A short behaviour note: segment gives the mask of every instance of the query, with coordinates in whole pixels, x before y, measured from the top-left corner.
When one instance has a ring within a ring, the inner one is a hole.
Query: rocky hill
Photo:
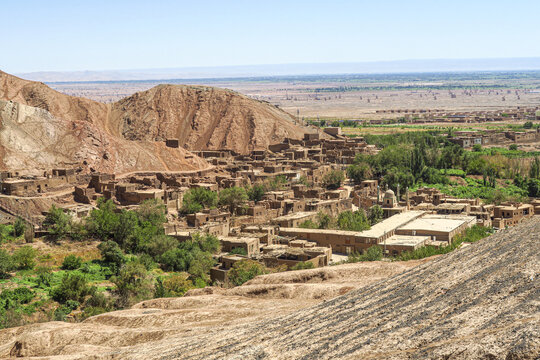
[[[197,290],[182,298],[156,299],[137,304],[133,309],[98,315],[78,324],[55,322],[31,325],[0,331],[0,357],[18,356],[55,358],[132,359],[427,359],[537,359],[540,354],[540,244],[540,220],[538,216],[526,222],[456,251],[427,261],[400,263],[381,262],[352,264],[258,277],[243,286],[229,290]]]
[[[44,84],[21,79],[0,71],[1,129],[0,166],[4,169],[45,168],[86,161],[86,167],[101,171],[167,170],[178,171],[199,169],[209,165],[184,149],[199,150],[226,148],[245,153],[253,149],[261,149],[286,137],[303,137],[304,128],[293,124],[294,119],[288,114],[269,104],[251,99],[232,91],[206,87],[161,85],[144,92],[137,93],[116,103],[106,104],[87,99],[69,96],[53,90]],[[181,149],[166,148],[163,141],[169,138],[180,139]]]
[[[230,90],[199,86],[160,85],[149,90],[137,93],[113,104],[110,121],[111,130],[129,140],[164,140],[168,138],[177,138],[188,150],[231,149],[243,154],[255,149],[264,149],[270,144],[282,141],[285,137],[302,138],[305,129],[294,124],[294,118],[287,113],[265,102],[257,101]]]

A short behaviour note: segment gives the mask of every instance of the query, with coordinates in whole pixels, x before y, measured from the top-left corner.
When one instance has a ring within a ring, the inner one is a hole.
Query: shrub
[[[51,286],[52,285],[53,277],[52,269],[49,267],[44,266],[40,266],[35,269],[35,271],[37,276],[35,280],[35,281],[37,285],[38,286],[42,288],[47,288]]]
[[[310,269],[314,268],[314,266],[312,262],[300,262],[291,267],[291,270],[295,270]]]
[[[51,290],[50,294],[53,299],[54,300],[62,304],[66,303],[69,300],[77,301],[82,304],[86,296],[91,295],[95,293],[95,288],[90,286],[86,278],[83,274],[76,272],[70,272],[72,273],[67,273],[63,276],[60,284]]]
[[[98,245],[98,249],[100,250],[103,262],[112,268],[115,272],[119,269],[122,264],[126,262],[126,259],[122,251],[117,243],[111,240],[105,242]]]
[[[36,254],[36,250],[31,247],[32,246],[25,245],[15,251],[13,255],[13,260],[17,269],[22,270],[26,270],[33,269],[36,264],[35,260]]]
[[[374,225],[381,221],[383,218],[383,212],[382,208],[378,205],[374,205],[369,209],[368,213],[368,217],[370,225]]]
[[[131,262],[122,266],[117,276],[113,277],[112,281],[116,286],[116,292],[118,295],[118,307],[124,307],[129,306],[136,302],[150,298],[152,294],[152,285],[150,277],[148,276],[146,268],[141,263]]]
[[[230,252],[230,254],[234,254],[247,256],[247,252],[245,248],[241,247],[234,247]]]
[[[8,277],[10,271],[13,270],[14,265],[12,257],[3,249],[0,249],[0,278],[4,278]]]
[[[342,184],[345,179],[345,176],[343,171],[339,170],[332,170],[324,176],[322,181],[324,186],[328,189],[338,189]]]
[[[166,252],[173,249],[177,247],[179,243],[175,238],[168,236],[162,235],[160,236],[156,236],[152,238],[146,246],[146,252],[153,257],[157,259]]]
[[[373,246],[372,246],[366,251],[362,254],[361,254],[354,252],[350,254],[349,255],[347,261],[351,263],[363,261],[377,261],[382,260],[383,256],[383,250],[380,246],[376,245],[375,245]]]
[[[234,285],[237,286],[241,285],[259,275],[265,274],[266,270],[264,266],[256,261],[250,260],[243,260],[235,263],[229,271],[228,274],[229,281]]]
[[[26,224],[24,220],[22,218],[18,217],[17,218],[14,224],[14,233],[15,237],[19,237],[23,235],[25,232],[26,228]]]
[[[68,254],[64,259],[61,268],[65,270],[73,270],[78,269],[81,267],[82,263],[82,259],[79,257],[73,254]]]
[[[162,280],[163,289],[163,293],[161,297],[168,297],[183,296],[189,289],[193,289],[193,284],[189,278],[189,274],[185,273],[181,273],[179,274],[175,274],[168,277]]]
[[[518,150],[517,144],[512,144],[509,146],[509,150],[514,151]]]
[[[370,229],[370,225],[368,220],[363,210],[358,210],[353,212],[351,211],[345,211],[339,214],[337,222],[339,229],[343,230],[356,231],[361,231],[365,230]]]

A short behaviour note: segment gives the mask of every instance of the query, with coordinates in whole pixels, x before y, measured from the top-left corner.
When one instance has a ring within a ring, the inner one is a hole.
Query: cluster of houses
[[[457,131],[453,132],[453,137],[449,139],[452,142],[459,145],[464,148],[471,148],[475,145],[479,145],[483,146],[490,145],[502,145],[512,143],[521,143],[536,142],[540,140],[540,129],[534,129],[519,131],[508,130],[508,131],[488,130],[476,131]]]
[[[211,272],[212,280],[227,282],[227,273],[236,262],[251,259],[272,267],[294,268],[298,266],[321,267],[331,263],[333,254],[347,254],[364,251],[374,245],[381,246],[385,254],[392,256],[427,245],[444,246],[451,243],[454,238],[475,224],[500,228],[514,225],[540,212],[540,200],[527,204],[482,205],[478,199],[456,199],[433,189],[420,189],[415,192],[382,190],[376,180],[368,180],[356,185],[346,185],[334,190],[323,188],[323,178],[329,171],[346,168],[358,153],[375,154],[378,150],[360,138],[351,139],[341,136],[340,128],[327,128],[324,133],[306,134],[303,140],[285,139],[282,143],[271,145],[265,150],[255,150],[245,156],[230,150],[217,150],[201,151],[196,153],[215,166],[211,169],[187,173],[169,173],[149,172],[118,178],[113,174],[98,173],[82,175],[71,169],[56,170],[34,179],[23,179],[14,174],[2,174],[2,192],[6,194],[27,196],[67,184],[74,187],[73,202],[63,206],[76,217],[86,216],[100,198],[111,199],[121,208],[132,208],[149,199],[159,199],[165,204],[168,215],[165,233],[182,241],[189,239],[194,233],[203,232],[217,236],[222,246],[222,253],[215,256],[219,263]],[[196,213],[180,216],[184,194],[190,189],[201,187],[216,192],[231,187],[252,186],[256,184],[265,184],[265,192],[258,201],[248,201],[234,210],[218,208],[205,209]],[[300,226],[309,220],[316,222],[322,213],[336,218],[342,211],[362,209],[368,210],[375,205],[382,207],[383,220],[364,231],[352,231],[305,228]]]
[[[407,122],[418,123],[438,123],[442,122],[459,123],[477,123],[522,120],[540,120],[540,107],[519,107],[502,110],[495,110],[450,112],[448,110],[436,109],[397,109],[377,110],[376,113],[381,114],[400,114]],[[370,120],[370,124],[382,124],[389,121],[381,119]]]

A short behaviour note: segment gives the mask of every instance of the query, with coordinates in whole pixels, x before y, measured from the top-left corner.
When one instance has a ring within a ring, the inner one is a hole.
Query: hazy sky
[[[164,1],[110,0],[104,1],[0,0],[0,31],[4,40],[0,56],[0,69],[9,72],[124,69],[294,63],[349,62],[410,59],[523,57],[540,57],[540,0],[372,0],[368,1],[306,0],[279,0]]]

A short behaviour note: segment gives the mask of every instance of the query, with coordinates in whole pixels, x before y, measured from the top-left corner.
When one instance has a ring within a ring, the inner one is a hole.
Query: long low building
[[[306,240],[314,241],[320,246],[331,247],[335,252],[348,253],[355,251],[360,252],[374,245],[380,244],[385,240],[393,236],[398,228],[424,215],[424,211],[409,211],[392,216],[371,227],[371,229],[359,232],[355,231],[320,229],[288,228],[279,228],[279,234],[283,236],[288,236]]]
[[[343,253],[360,252],[374,245],[386,245],[388,253],[398,254],[404,251],[413,250],[425,245],[427,241],[434,242],[450,243],[455,236],[462,233],[468,228],[476,224],[475,216],[457,215],[447,215],[427,214],[422,211],[409,211],[394,215],[374,225],[368,230],[358,232],[352,231],[321,229],[279,228],[279,235],[316,242],[320,246],[331,247],[334,252]]]
[[[429,214],[410,222],[399,228],[395,233],[399,235],[422,236],[430,236],[432,241],[442,241],[450,243],[455,236],[462,233],[468,228],[476,224],[476,217],[464,215],[435,215]]]

